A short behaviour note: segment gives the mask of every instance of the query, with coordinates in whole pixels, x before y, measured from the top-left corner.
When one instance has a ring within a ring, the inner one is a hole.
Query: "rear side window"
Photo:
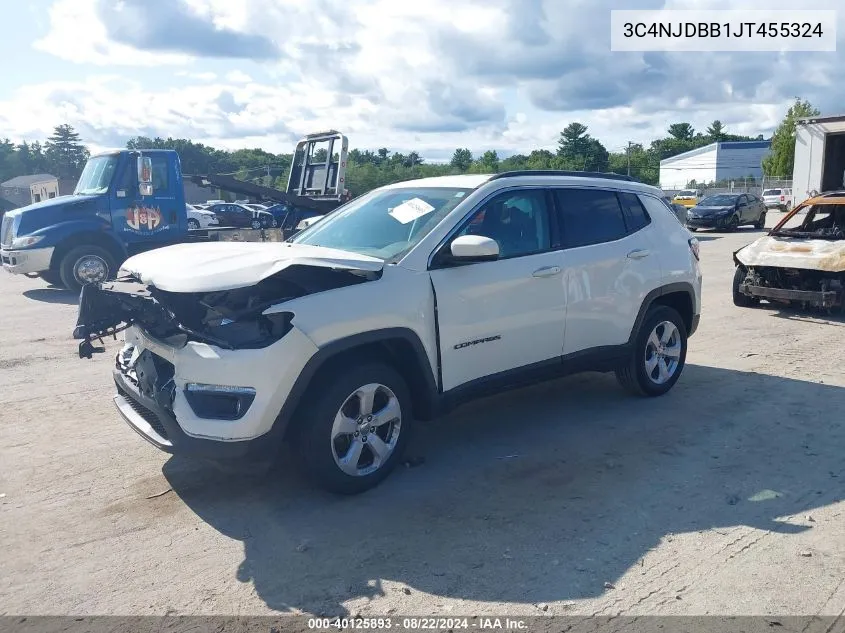
[[[629,234],[633,233],[645,227],[650,223],[650,219],[638,196],[632,193],[620,192],[619,197],[625,216]]]
[[[563,243],[567,247],[576,247],[613,241],[624,237],[627,232],[623,212],[615,192],[592,189],[557,189],[554,193],[562,218]]]

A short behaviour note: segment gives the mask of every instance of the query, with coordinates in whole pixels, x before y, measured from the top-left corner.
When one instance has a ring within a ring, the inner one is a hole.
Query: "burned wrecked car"
[[[736,306],[746,307],[757,305],[762,299],[774,304],[805,308],[833,309],[842,310],[845,306],[845,191],[822,194],[809,199],[797,206],[766,235],[734,253],[735,273],[733,281],[733,299]]]

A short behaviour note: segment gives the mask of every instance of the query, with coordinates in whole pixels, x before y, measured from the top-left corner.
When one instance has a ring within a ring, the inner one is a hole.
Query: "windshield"
[[[695,197],[697,194],[697,192],[693,190],[683,190],[676,194],[679,197]]]
[[[796,213],[780,229],[771,231],[771,235],[840,240],[845,239],[845,205],[831,205],[814,205],[802,213]]]
[[[781,195],[781,190],[779,189],[770,189],[762,192],[763,197],[764,196],[768,196],[772,195],[774,196]]]
[[[386,260],[396,260],[408,251],[435,227],[472,190],[465,188],[447,188],[418,187],[414,188],[394,188],[373,191],[347,204],[326,216],[320,221],[292,238],[291,242],[345,250]]]
[[[732,195],[715,195],[704,198],[698,205],[702,207],[711,206],[731,206],[736,203],[737,197]]]
[[[100,156],[89,159],[85,166],[74,191],[74,194],[92,194],[105,193],[108,189],[116,168],[119,156],[113,155],[111,156]]]

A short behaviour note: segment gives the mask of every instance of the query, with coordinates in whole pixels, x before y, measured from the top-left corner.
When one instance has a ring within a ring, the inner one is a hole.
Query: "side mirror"
[[[450,246],[450,250],[453,260],[460,262],[473,262],[492,261],[498,259],[499,255],[499,249],[498,244],[494,239],[479,235],[463,235],[453,240]]]
[[[137,171],[139,187],[139,194],[142,196],[148,196],[153,194],[152,175],[152,162],[150,157],[143,156],[139,156],[137,160]]]

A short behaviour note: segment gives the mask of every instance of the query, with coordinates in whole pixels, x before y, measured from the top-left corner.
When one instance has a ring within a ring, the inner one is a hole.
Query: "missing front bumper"
[[[747,284],[741,284],[739,290],[745,295],[758,298],[784,302],[797,302],[819,308],[831,308],[841,306],[843,297],[841,291],[809,291],[777,288]]]

